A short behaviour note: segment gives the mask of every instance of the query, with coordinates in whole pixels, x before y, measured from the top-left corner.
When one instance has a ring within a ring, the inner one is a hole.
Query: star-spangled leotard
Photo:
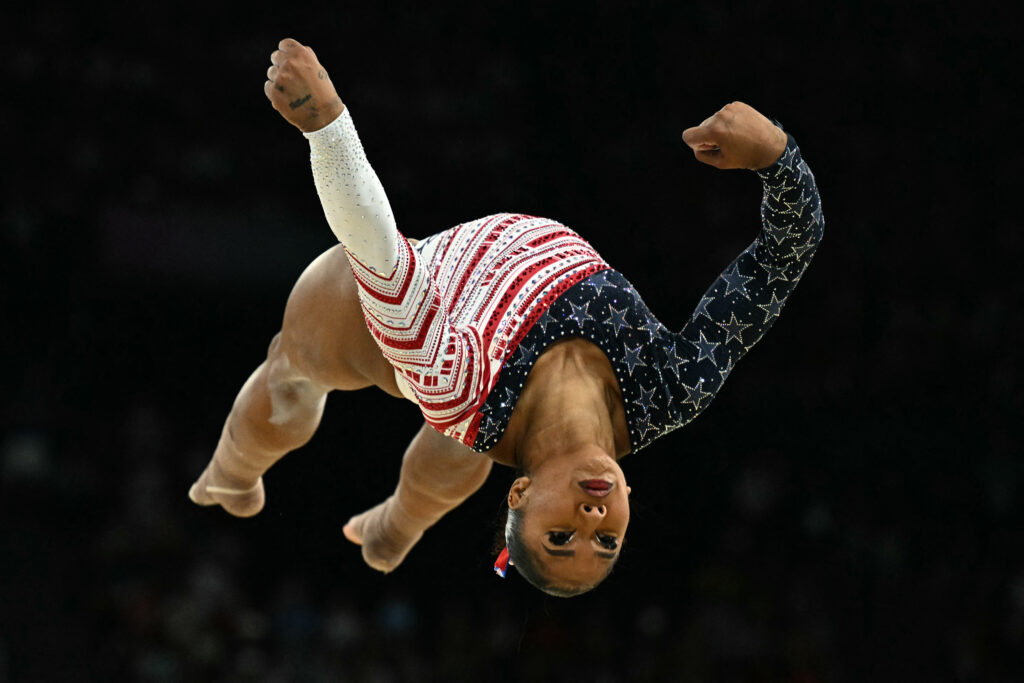
[[[802,276],[822,237],[823,221],[815,180],[791,136],[779,161],[757,173],[763,182],[762,228],[756,240],[734,260],[705,293],[689,322],[677,333],[669,331],[650,312],[634,288],[573,231],[551,220],[513,214],[499,214],[454,227],[422,241],[415,249],[397,231],[386,196],[367,161],[347,109],[339,119],[320,131],[309,133],[313,174],[330,225],[347,250],[369,330],[431,426],[482,453],[495,447],[504,432],[530,369],[544,350],[557,339],[575,335],[598,345],[610,359],[622,393],[632,452],[688,422],[707,407],[739,359],[766,333]]]

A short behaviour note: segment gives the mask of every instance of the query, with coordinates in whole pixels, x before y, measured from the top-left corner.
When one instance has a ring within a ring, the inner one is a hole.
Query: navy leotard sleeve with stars
[[[590,340],[605,352],[615,371],[622,397],[633,453],[662,436],[689,423],[708,406],[736,364],[774,324],[788,296],[797,285],[821,240],[824,222],[814,176],[803,160],[792,137],[778,162],[758,173],[763,183],[762,228],[756,240],[731,263],[705,293],[687,324],[678,332],[670,331],[651,313],[634,287],[618,270],[602,270],[574,286],[554,302],[524,337],[510,362],[504,365],[497,383],[481,409],[482,421],[474,449],[485,453],[500,440],[531,367],[546,347],[562,337],[575,336]]]
[[[675,379],[670,373],[665,379],[675,386],[674,398],[683,412],[674,417],[675,426],[686,424],[707,407],[736,364],[765,334],[778,318],[786,300],[801,278],[822,238],[824,222],[816,183],[793,138],[789,137],[785,151],[775,164],[758,172],[764,191],[761,207],[761,230],[757,238],[723,272],[705,293],[688,323],[677,333],[669,333],[678,340],[675,350],[679,358],[671,358],[671,347],[659,344],[662,360],[674,364],[679,371]]]

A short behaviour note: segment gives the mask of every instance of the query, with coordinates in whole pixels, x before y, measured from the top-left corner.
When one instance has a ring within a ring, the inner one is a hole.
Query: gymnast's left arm
[[[687,398],[684,404],[690,419],[706,407],[738,361],[766,334],[778,317],[789,295],[795,290],[822,238],[824,223],[816,182],[794,139],[750,106],[735,101],[697,127],[684,131],[684,139],[699,160],[720,169],[741,168],[755,171],[762,182],[761,228],[757,237],[725,270],[708,289],[680,335],[691,344],[689,362],[682,366],[681,380]]]

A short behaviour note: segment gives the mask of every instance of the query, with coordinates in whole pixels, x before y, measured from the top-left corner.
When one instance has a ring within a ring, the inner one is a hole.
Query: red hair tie
[[[502,578],[505,578],[508,565],[511,564],[507,545],[501,552],[496,560],[494,567],[494,571]]]

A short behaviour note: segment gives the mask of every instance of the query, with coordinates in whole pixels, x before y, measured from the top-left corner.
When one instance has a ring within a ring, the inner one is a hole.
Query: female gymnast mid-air
[[[266,358],[239,391],[211,461],[188,494],[199,505],[218,505],[240,518],[258,513],[264,505],[263,474],[282,456],[306,443],[317,429],[329,391],[375,387],[419,407],[425,422],[404,453],[397,489],[384,502],[350,519],[343,529],[371,567],[387,573],[397,567],[427,529],[481,487],[495,462],[522,472],[509,488],[505,544],[495,568],[503,576],[509,561],[533,586],[565,598],[591,590],[609,574],[621,551],[630,517],[629,490],[618,460],[689,422],[706,409],[738,361],[772,326],[822,240],[823,220],[815,180],[792,137],[747,104],[733,102],[682,135],[698,160],[719,169],[753,169],[762,181],[761,224],[757,238],[715,279],[680,332],[669,330],[651,313],[634,287],[573,230],[548,218],[502,213],[461,224],[416,242],[399,233],[383,188],[367,160],[349,112],[311,48],[286,38],[272,54],[264,91],[275,109],[309,140],[313,177],[328,223],[340,243],[312,261],[289,296],[280,332],[272,339]]]

